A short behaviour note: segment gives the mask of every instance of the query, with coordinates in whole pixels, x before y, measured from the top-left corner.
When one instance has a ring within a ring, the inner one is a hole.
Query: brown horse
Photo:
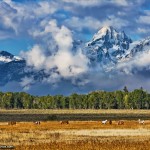
[[[16,125],[16,122],[14,121],[10,121],[9,120],[8,125]]]
[[[118,125],[124,125],[124,121],[120,120],[118,121]]]
[[[109,120],[109,124],[112,125],[112,120]]]
[[[67,120],[63,121],[62,120],[61,124],[69,124],[69,121]]]

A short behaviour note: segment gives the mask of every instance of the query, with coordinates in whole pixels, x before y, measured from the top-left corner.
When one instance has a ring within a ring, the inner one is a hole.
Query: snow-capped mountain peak
[[[127,67],[123,65],[129,64],[130,66],[131,62],[135,63],[134,59],[136,60],[144,56],[145,53],[150,52],[150,37],[147,38],[140,41],[136,41],[132,42],[132,40],[128,37],[124,31],[119,32],[111,26],[105,26],[98,31],[88,43],[83,43],[83,42],[79,40],[75,40],[73,43],[72,53],[75,54],[78,49],[82,49],[85,56],[89,58],[88,65],[89,65],[89,69],[99,71],[109,72],[111,71],[115,72],[116,71],[127,72],[126,69]],[[17,81],[21,81],[25,77],[31,77],[37,80],[41,81],[41,80],[46,78],[47,76],[48,75],[43,72],[43,70],[38,71],[28,66],[27,67],[26,60],[25,60],[17,56],[15,56],[5,51],[0,51],[0,85],[3,85],[9,82],[14,80]],[[149,70],[150,66],[149,64],[148,67],[143,66],[145,70],[145,68]],[[142,60],[143,63],[146,60]],[[136,57],[136,56],[140,56],[141,57]],[[148,57],[145,58],[149,59]]]
[[[97,65],[97,62],[101,64],[103,65],[101,66],[107,66],[107,64],[114,64],[118,62],[118,60],[122,58],[125,54],[128,49],[129,49],[130,43],[132,43],[132,40],[126,35],[124,31],[120,32],[119,32],[111,26],[106,26],[102,28],[95,34],[94,35],[91,41],[88,42],[85,47],[84,52],[88,57],[91,61],[91,63],[96,63]]]
[[[111,38],[116,37],[118,33],[117,32],[112,26],[105,26],[99,30],[93,37],[93,41],[97,40],[102,38],[108,34],[109,38]]]
[[[125,42],[132,43],[132,40],[126,35],[124,31],[119,32],[111,26],[105,26],[102,28],[95,34],[94,35],[92,39],[89,43],[90,44],[91,42],[91,45],[93,41],[94,43],[99,41],[102,40],[105,42],[109,42],[113,44],[118,44],[120,41]],[[128,49],[128,47],[125,48]]]
[[[0,63],[7,63],[13,61],[19,61],[23,59],[18,56],[15,56],[10,53],[6,51],[0,51]]]

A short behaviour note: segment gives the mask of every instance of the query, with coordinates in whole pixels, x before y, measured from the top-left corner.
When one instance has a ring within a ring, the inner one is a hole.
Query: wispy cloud
[[[50,20],[45,26],[45,27],[42,32],[37,32],[36,36],[40,38],[46,37],[47,36],[49,38],[50,33],[51,35],[49,40],[53,39],[54,45],[56,45],[56,49],[51,51],[51,45],[45,43],[46,50],[41,46],[43,45],[36,45],[30,50],[26,52],[23,52],[22,55],[26,60],[28,66],[32,66],[35,70],[44,70],[46,74],[48,74],[50,79],[55,79],[55,81],[61,77],[65,79],[69,79],[72,80],[77,77],[88,71],[88,60],[84,54],[83,56],[81,49],[77,49],[77,50],[74,54],[72,49],[73,47],[73,43],[72,34],[70,30],[66,27],[64,26],[58,27],[56,20]],[[54,72],[53,68],[54,69],[56,70]]]
[[[144,37],[144,33],[140,34],[137,30],[137,28],[141,28],[141,25],[146,26],[150,24],[148,23],[149,17],[149,11],[140,9],[145,7],[149,4],[148,0],[143,1],[139,0],[135,0],[134,2],[127,0],[111,0],[107,1],[103,0],[73,0],[75,1],[70,0],[54,1],[55,0],[41,1],[41,0],[36,2],[32,1],[28,1],[20,3],[16,1],[6,0],[0,2],[0,20],[2,20],[0,24],[0,30],[5,31],[7,35],[8,29],[10,34],[12,33],[13,37],[18,36],[30,36],[29,32],[28,32],[31,28],[36,29],[40,27],[41,20],[45,20],[56,19],[59,25],[64,25],[72,30],[78,33],[75,35],[81,34],[85,35],[85,30],[89,30],[93,34],[99,28],[106,24],[111,25],[120,29],[122,28],[124,29],[133,36],[135,36],[131,34],[137,34]],[[87,39],[86,37],[82,36],[82,38]]]
[[[33,40],[33,47],[29,48],[25,47],[22,55],[27,61],[27,65],[36,71],[43,70],[46,75],[42,80],[42,83],[48,83],[53,84],[58,83],[63,84],[62,80],[66,80],[69,86],[70,82],[74,85],[82,86],[86,89],[97,88],[104,89],[111,84],[110,88],[113,89],[122,87],[125,83],[121,81],[124,76],[116,75],[110,72],[110,76],[106,76],[101,71],[97,72],[94,71],[87,74],[87,72],[91,71],[88,66],[89,61],[79,48],[73,51],[73,44],[75,39],[79,39],[79,35],[83,41],[88,39],[92,35],[101,27],[106,25],[110,25],[120,30],[123,30],[133,38],[137,36],[141,38],[150,35],[149,24],[150,26],[150,12],[148,7],[150,3],[149,0],[137,0],[133,1],[127,0],[108,0],[110,1],[102,0],[53,0],[41,1],[43,0],[35,1],[30,1],[20,2],[9,0],[4,0],[0,2],[0,39],[19,38],[28,38]],[[148,52],[134,58],[134,60],[130,60],[129,63],[122,63],[118,65],[118,69],[123,70],[129,73],[126,83],[132,79],[134,79],[130,75],[134,68],[142,68],[150,65],[149,58],[150,54]],[[26,77],[22,79],[21,86],[25,87],[25,91],[30,89],[30,84],[35,83],[33,78]],[[138,85],[141,85],[143,79],[141,79]],[[89,87],[84,86],[85,84]]]
[[[66,25],[72,28],[75,28],[73,29],[80,31],[81,33],[83,29],[86,28],[90,30],[94,30],[92,29],[96,30],[100,28],[101,24],[101,22],[97,19],[90,17],[81,18],[75,17],[71,17],[73,18],[66,19],[65,22]],[[94,26],[93,24],[94,22]]]
[[[136,21],[138,22],[150,25],[150,15],[146,15],[148,16],[140,16],[138,20]]]
[[[127,74],[131,74],[136,72],[141,71],[144,69],[145,70],[149,70],[150,68],[150,50],[148,49],[142,52],[137,53],[135,57],[134,55],[133,59],[132,57],[129,59],[125,61],[118,64],[117,68],[118,72],[120,70],[126,73]]]
[[[103,0],[61,0],[66,3],[73,4],[84,7],[92,7],[101,5],[110,4],[108,3],[117,5],[122,6],[128,6],[128,4],[127,0],[121,0],[123,1],[117,0],[111,0],[107,1]]]

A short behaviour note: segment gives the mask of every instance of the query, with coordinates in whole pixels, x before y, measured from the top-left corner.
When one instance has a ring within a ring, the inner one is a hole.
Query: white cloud
[[[83,34],[84,30],[82,29],[87,28],[91,31],[96,30],[104,26],[113,26],[118,29],[120,29],[129,25],[128,31],[130,32],[134,28],[134,34],[139,33],[146,34],[150,31],[147,26],[150,25],[150,10],[140,12],[139,9],[140,5],[144,2],[144,0],[138,0],[134,1],[134,3],[128,0],[69,0],[56,1],[54,0],[45,1],[43,0],[35,2],[31,1],[27,1],[24,3],[19,3],[14,1],[8,0],[4,0],[0,2],[0,21],[1,19],[0,28],[0,39],[4,39],[12,37],[14,38],[15,34],[19,37],[18,34],[20,34],[20,37],[31,38],[36,44],[27,52],[23,54],[27,61],[28,66],[32,66],[37,72],[42,68],[47,76],[42,81],[54,84],[62,79],[71,79],[73,84],[77,84],[78,77],[82,76],[82,81],[78,82],[78,85],[82,85],[86,84],[90,81],[95,80],[95,84],[100,84],[96,82],[99,80],[103,80],[102,82],[106,87],[107,77],[105,81],[99,75],[100,71],[96,73],[99,78],[95,78],[95,69],[90,78],[83,80],[83,76],[88,70],[88,60],[85,55],[84,56],[79,48],[76,52],[72,53],[73,42],[72,33],[74,33],[68,29],[70,28],[73,30],[80,31],[76,34]],[[128,64],[124,62],[117,67],[123,68],[126,72],[130,73],[132,69],[136,66],[140,69],[144,66],[144,67],[150,63],[148,59],[150,53],[146,53],[141,56],[137,56],[135,60],[130,60]],[[26,77],[22,80],[21,84],[27,90],[34,81],[34,79]],[[56,18],[59,22],[52,20],[52,18]],[[139,16],[136,25],[135,20]],[[65,17],[60,19],[60,18],[61,15]],[[73,17],[74,13],[76,16]],[[142,16],[138,15],[142,14]]]
[[[33,11],[37,16],[41,15],[39,16],[47,14],[52,14],[56,11],[57,11],[59,5],[53,1],[51,2],[44,1],[40,1],[39,0],[38,5],[34,10],[33,8]]]
[[[101,22],[98,20],[94,18],[90,17],[81,18],[75,17],[73,17],[70,19],[65,20],[65,23],[69,26],[79,31],[80,31],[84,28],[89,28],[87,29],[94,30],[92,29],[96,30],[101,26]],[[94,22],[94,26],[93,24]]]
[[[40,38],[45,37],[51,35],[49,40],[53,39],[53,40],[57,46],[57,48],[55,51],[51,51],[51,46],[47,44],[47,41],[45,42],[45,46],[47,45],[47,50],[48,51],[43,50],[42,46],[36,45],[29,51],[25,53],[24,52],[24,57],[25,57],[29,66],[33,66],[36,69],[44,69],[46,74],[48,74],[49,72],[50,78],[57,78],[55,77],[61,78],[55,73],[57,72],[50,71],[54,68],[56,68],[56,71],[59,72],[60,76],[66,79],[75,77],[79,76],[84,73],[88,70],[88,59],[82,54],[81,50],[79,50],[74,54],[72,53],[73,43],[72,34],[70,30],[66,27],[64,26],[58,27],[56,20],[52,20],[47,23],[42,31],[38,31],[36,35],[37,37],[39,36]],[[52,54],[48,55],[45,54],[49,52]],[[55,75],[52,74],[54,73]]]
[[[53,72],[47,77],[43,78],[43,83],[50,83],[54,85],[52,86],[57,86],[57,83],[60,82],[61,78],[61,75],[55,72]]]
[[[33,77],[26,77],[22,78],[22,81],[20,83],[20,84],[23,88],[24,91],[28,91],[33,83],[34,83],[34,81]]]
[[[125,12],[119,11],[116,13],[120,16],[126,16],[127,14]]]
[[[73,43],[72,34],[71,32],[67,27],[63,26],[61,28],[57,27],[57,25],[56,20],[53,20],[49,22],[49,26],[46,26],[45,31],[47,34],[48,32],[52,33],[52,35],[58,45],[60,51],[68,51],[72,49],[72,41]]]
[[[150,15],[145,16],[147,15],[143,16],[140,16],[138,20],[136,21],[139,23],[143,23],[149,25],[150,25]]]
[[[126,0],[108,0],[110,1],[102,0],[71,0],[53,1],[55,0],[49,1],[41,1],[35,2],[31,1],[27,1],[24,3],[20,3],[15,1],[7,0],[3,0],[0,4],[3,7],[0,7],[0,17],[2,29],[7,31],[11,29],[11,33],[13,29],[13,36],[29,36],[34,34],[35,36],[34,37],[39,33],[35,32],[31,34],[31,29],[35,29],[40,32],[40,31],[42,27],[42,23],[40,26],[40,21],[43,20],[43,24],[44,24],[49,20],[53,18],[57,18],[58,19],[60,24],[65,24],[65,25],[73,30],[75,29],[82,32],[83,27],[84,28],[89,28],[90,32],[92,30],[96,30],[101,27],[105,25],[112,25],[117,28],[119,29],[124,26],[129,25],[127,19],[122,19],[125,17],[129,15],[132,8],[134,9],[132,4],[134,3]],[[102,9],[100,7],[100,13],[101,13],[105,12],[103,16],[99,15],[96,11],[99,6],[103,6]],[[128,8],[129,12],[125,10],[119,9],[127,5],[131,6]],[[88,8],[78,8],[75,6],[92,7],[90,12],[89,12]],[[141,0],[136,0],[135,4],[141,4],[144,2]],[[121,18],[119,18],[112,14],[116,14],[118,12],[119,17]],[[107,10],[107,6],[110,6],[111,4],[110,10]],[[60,19],[60,15],[64,15],[65,17]],[[80,37],[83,33],[77,33]],[[133,24],[136,18],[130,17],[133,18]],[[120,6],[115,9],[115,5]],[[82,9],[78,12],[74,12],[79,10],[77,9]],[[72,17],[73,14],[76,14],[76,16]],[[109,18],[105,18],[109,15],[110,15]],[[101,17],[97,20],[96,17]],[[90,16],[92,16],[95,15],[95,18]],[[71,9],[67,9],[68,6]],[[142,15],[140,19],[141,21],[142,19]],[[4,36],[3,39],[6,37],[8,36]],[[83,15],[84,14],[85,14],[84,18]],[[148,18],[144,18],[144,20],[146,19]],[[149,25],[148,20],[147,23]],[[69,18],[66,20],[64,19]],[[27,34],[30,33],[30,35]]]
[[[128,60],[124,62],[119,63],[117,67],[118,69],[123,71],[128,74],[131,74],[133,69],[135,69],[135,68],[139,70],[143,69],[145,66],[146,68],[150,67],[150,58],[149,60],[150,56],[150,50],[148,51],[144,51],[142,54],[142,52],[138,54],[134,57],[129,60]]]
[[[103,27],[104,26],[112,26],[118,29],[122,29],[121,28],[126,26],[130,23],[126,20],[124,20],[120,18],[115,17],[117,16],[110,15],[112,16],[107,16],[109,17],[105,20],[101,22],[101,26]]]
[[[149,33],[150,31],[150,29],[148,28],[139,28],[141,27],[137,28],[137,33],[144,34]]]
[[[27,52],[29,53],[22,53],[22,54],[25,58],[27,62],[27,65],[31,65],[37,69],[41,69],[42,68],[46,58],[45,57],[40,46],[39,45],[35,45],[30,51]]]
[[[3,39],[11,38],[12,37],[12,33],[11,33],[4,31],[0,31],[0,40],[5,40]]]
[[[62,0],[63,2],[77,5],[84,7],[90,7],[102,5],[107,4],[113,4],[121,6],[128,6],[128,4],[127,0],[108,0],[110,1],[102,0]]]
[[[3,24],[6,26],[4,27],[8,27],[9,29],[9,27],[13,29],[17,35],[18,31],[18,25],[15,23],[13,21],[11,17],[12,16],[6,16],[2,18]]]
[[[108,18],[102,21],[99,20],[91,17],[87,17],[83,18],[73,17],[70,19],[65,20],[65,22],[64,23],[71,28],[75,29],[79,31],[81,31],[85,28],[89,29],[90,30],[97,30],[104,26],[112,26],[118,29],[122,29],[121,28],[126,26],[130,23],[129,22],[120,18],[114,17],[116,16],[110,15],[112,16],[108,16]]]
[[[130,4],[126,1],[128,0],[111,0],[111,3],[113,3],[120,6],[128,6]]]
[[[90,7],[102,4],[103,1],[104,3],[104,0],[61,0],[66,3],[71,3],[76,5],[80,5],[84,7]]]
[[[0,26],[1,26],[6,30],[10,29],[15,33],[14,36],[23,34],[24,35],[29,33],[27,31],[31,28],[36,28],[41,19],[46,18],[51,18],[51,15],[60,8],[59,3],[57,3],[54,1],[39,1],[35,3],[34,3],[31,1],[29,1],[25,3],[19,3],[14,1],[8,0],[4,0],[0,2],[0,19],[1,21]]]
[[[10,3],[13,1],[11,0],[2,0],[3,2]]]
[[[0,17],[1,23],[0,25],[4,27],[2,28],[7,30],[10,29],[12,29],[17,35],[18,31],[18,25],[16,21],[15,20],[16,14],[16,10],[13,8],[8,4],[4,2],[0,2]]]

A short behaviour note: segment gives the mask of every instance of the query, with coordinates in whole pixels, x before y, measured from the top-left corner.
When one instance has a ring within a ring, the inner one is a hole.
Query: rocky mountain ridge
[[[89,60],[90,64],[89,63],[89,68],[94,68],[98,66],[103,69],[103,71],[109,70],[109,71],[113,69],[118,64],[122,62],[127,62],[132,59],[136,56],[142,54],[143,52],[150,51],[150,36],[145,39],[138,41],[132,41],[131,38],[126,35],[124,31],[119,32],[111,26],[107,26],[102,28],[93,36],[93,37],[90,41],[84,44],[85,45],[83,49],[83,54],[86,55]],[[37,79],[37,80],[42,78],[45,76],[42,72],[42,71],[37,72],[30,67],[30,68],[27,67],[25,59],[22,58],[18,56],[15,56],[5,51],[0,51],[0,85],[3,85],[9,82],[14,80],[17,81],[21,81],[22,78],[26,76],[28,77],[31,76]],[[83,46],[83,44],[80,40],[76,42],[73,43],[75,43],[73,48],[75,49],[80,46],[81,42]]]

